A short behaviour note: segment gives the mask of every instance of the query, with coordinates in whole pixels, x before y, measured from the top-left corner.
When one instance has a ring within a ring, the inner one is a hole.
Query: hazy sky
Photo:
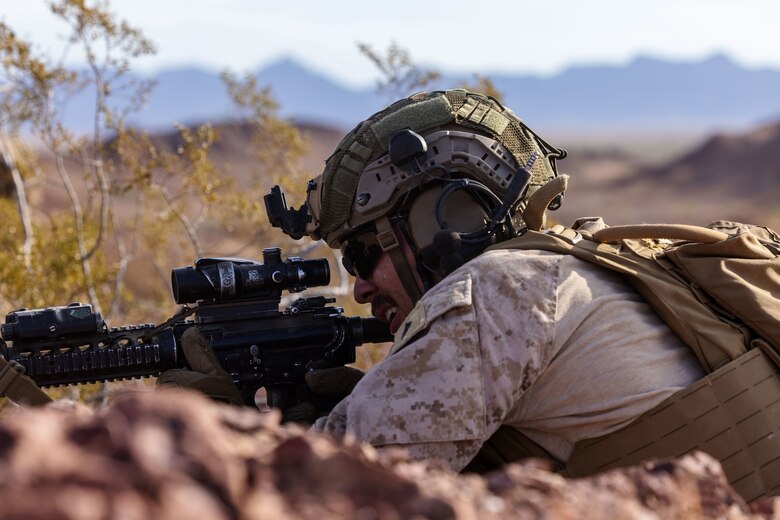
[[[158,45],[158,54],[136,67],[150,72],[169,66],[195,65],[216,70],[228,68],[240,72],[253,69],[289,55],[326,74],[357,86],[371,83],[376,76],[375,68],[357,50],[357,42],[366,42],[382,50],[393,40],[409,50],[416,62],[451,72],[520,72],[548,74],[575,64],[623,64],[639,54],[681,60],[696,60],[721,51],[745,66],[780,68],[780,39],[777,24],[780,19],[780,0],[656,0],[652,2],[625,0],[514,0],[499,1],[481,0],[395,0],[388,2],[365,0],[272,1],[250,0],[112,0],[112,10],[143,30]],[[48,13],[43,0],[0,0],[0,17],[21,35],[37,42],[42,49],[54,50],[62,48],[56,37],[64,32]]]

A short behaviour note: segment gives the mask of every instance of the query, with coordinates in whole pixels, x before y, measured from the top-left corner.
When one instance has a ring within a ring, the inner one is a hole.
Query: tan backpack
[[[759,348],[780,367],[780,235],[768,228],[718,220],[706,227],[683,225],[640,225],[607,227],[600,218],[577,219],[571,228],[556,226],[544,232],[530,230],[524,235],[494,247],[504,249],[537,249],[572,255],[596,265],[620,273],[647,301],[655,311],[693,351],[707,372],[712,372],[754,348]]]

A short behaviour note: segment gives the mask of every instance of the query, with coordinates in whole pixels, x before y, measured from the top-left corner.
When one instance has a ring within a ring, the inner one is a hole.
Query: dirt
[[[569,481],[532,459],[483,476],[454,474],[440,463],[409,461],[402,449],[382,453],[348,439],[338,440],[297,427],[279,426],[278,415],[215,403],[193,393],[169,391],[125,393],[112,404],[96,411],[64,400],[35,411],[20,409],[0,421],[0,517],[7,519],[171,519],[176,518],[229,519],[430,518],[434,519],[577,518],[697,519],[712,518],[780,518],[780,498],[765,499],[748,506],[727,484],[720,464],[704,453],[694,453],[678,459],[655,461],[582,479]]]

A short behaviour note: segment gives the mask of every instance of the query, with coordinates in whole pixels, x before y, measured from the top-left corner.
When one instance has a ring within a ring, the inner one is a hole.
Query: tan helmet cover
[[[306,233],[314,239],[323,239],[332,247],[337,247],[342,238],[361,226],[393,211],[404,194],[428,180],[421,174],[414,180],[405,172],[391,172],[392,167],[387,156],[389,140],[396,132],[407,128],[424,135],[430,149],[423,161],[436,161],[446,154],[451,166],[457,161],[457,146],[466,147],[465,154],[471,157],[470,165],[463,164],[463,174],[486,184],[500,197],[518,164],[525,164],[534,152],[539,156],[531,168],[532,175],[528,195],[557,175],[555,160],[565,156],[565,152],[549,145],[532,131],[511,111],[492,98],[462,90],[453,90],[416,94],[395,103],[365,120],[344,137],[326,163],[323,173],[310,186],[307,201],[310,218]],[[448,143],[446,151],[436,146],[436,141]]]

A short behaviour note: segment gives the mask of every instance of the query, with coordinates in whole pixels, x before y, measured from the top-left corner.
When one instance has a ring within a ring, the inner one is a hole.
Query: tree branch
[[[86,286],[89,299],[94,308],[95,312],[101,312],[101,309],[96,290],[94,284],[90,259],[87,253],[84,234],[83,219],[83,211],[76,191],[72,183],[64,163],[64,160],[61,154],[56,154],[56,164],[57,170],[63,185],[71,201],[71,207],[74,217],[76,232],[77,243],[79,252],[79,259],[85,279]]]
[[[166,187],[159,185],[152,186],[159,192],[160,192],[170,209],[183,226],[198,257],[204,256],[201,244],[196,229],[190,220],[179,208],[174,199]]]
[[[22,252],[25,268],[28,272],[31,268],[32,248],[34,244],[34,231],[26,194],[26,189],[24,181],[18,169],[10,138],[4,134],[0,134],[0,160],[9,171],[11,175],[15,190],[15,195],[23,231],[24,239],[22,245]]]

